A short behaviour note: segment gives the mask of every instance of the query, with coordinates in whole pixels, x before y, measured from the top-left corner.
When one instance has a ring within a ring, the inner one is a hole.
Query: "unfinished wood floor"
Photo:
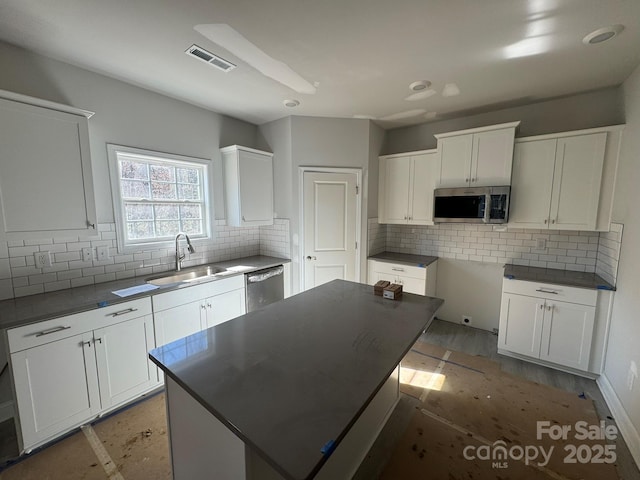
[[[117,414],[111,418],[120,423],[119,428],[110,429],[108,420],[94,425],[93,429],[118,467],[115,473],[121,476],[108,475],[100,468],[99,461],[86,441],[85,434],[79,432],[66,443],[77,442],[77,448],[71,447],[69,455],[60,450],[62,442],[53,445],[32,456],[39,457],[37,462],[26,460],[0,473],[0,480],[42,480],[49,479],[56,480],[105,479],[109,478],[151,480],[170,478],[168,454],[163,406],[160,395],[143,402],[154,407],[146,406],[146,412],[156,411],[137,416],[135,407]],[[497,355],[497,337],[491,333],[442,321],[436,319],[420,340],[471,355],[481,355],[499,363],[502,369],[531,381],[549,385],[578,394],[583,392],[594,401],[599,417],[605,419],[610,413],[594,381],[503,356]],[[398,405],[355,476],[355,480],[376,480],[388,461],[395,446],[407,428],[418,401],[407,395],[402,395]],[[620,475],[626,480],[640,480],[640,474],[624,442],[619,440],[616,447]],[[54,459],[65,471],[61,476],[51,471],[51,463]],[[151,438],[162,439],[156,448],[149,448]],[[151,422],[152,437],[145,436]],[[426,471],[423,479],[430,479]],[[16,449],[15,443],[8,447]],[[131,460],[141,458],[141,462]]]

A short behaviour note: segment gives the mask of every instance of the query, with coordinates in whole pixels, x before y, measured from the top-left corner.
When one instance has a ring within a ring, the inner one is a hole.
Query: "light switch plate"
[[[82,260],[85,262],[91,262],[93,259],[92,247],[85,247],[83,248],[82,249]]]
[[[105,246],[98,246],[96,249],[97,256],[97,260],[100,261],[104,261],[109,259],[109,247]]]

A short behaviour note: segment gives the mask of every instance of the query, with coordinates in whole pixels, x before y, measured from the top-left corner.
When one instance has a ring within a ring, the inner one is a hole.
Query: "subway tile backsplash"
[[[89,238],[61,237],[19,241],[0,242],[0,300],[126,278],[157,273],[173,269],[175,261],[174,248],[157,248],[130,254],[118,254],[115,223],[99,224],[97,234]],[[210,263],[259,254],[290,258],[289,219],[276,219],[273,226],[240,228],[227,226],[225,220],[216,220],[215,237],[208,241],[194,241],[196,252],[188,256],[182,264],[186,267],[204,263]],[[110,255],[106,261],[95,260],[86,262],[82,260],[82,248],[91,247],[94,254],[97,246],[108,246]],[[52,266],[41,269],[36,268],[33,252],[50,251]]]
[[[368,224],[370,255],[386,250],[394,252],[437,256],[439,257],[490,263],[511,264],[576,271],[597,273],[610,283],[615,284],[622,232],[622,225],[613,223],[610,232],[558,231],[496,227],[489,225],[457,224],[442,224],[431,226],[393,225],[379,225],[376,218],[371,218]],[[539,248],[539,241],[544,242],[544,248]]]

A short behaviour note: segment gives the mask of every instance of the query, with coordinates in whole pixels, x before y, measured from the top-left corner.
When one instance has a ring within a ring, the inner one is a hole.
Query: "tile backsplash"
[[[385,250],[402,253],[430,255],[446,258],[492,263],[510,264],[597,273],[610,283],[615,284],[622,232],[622,224],[612,224],[611,232],[558,231],[496,227],[489,225],[457,224],[442,224],[431,226],[393,225],[377,225],[377,218],[371,218],[368,223],[369,241],[369,255]],[[539,241],[545,245],[542,249]]]
[[[98,233],[90,237],[62,237],[0,242],[0,300],[143,275],[147,275],[174,269],[175,253],[174,248],[156,248],[129,254],[120,254],[117,250],[115,223],[98,224]],[[289,219],[276,219],[273,226],[240,228],[227,226],[225,220],[217,220],[214,239],[193,241],[196,252],[187,256],[183,263],[185,267],[205,263],[210,263],[259,254],[290,258]],[[86,247],[92,248],[94,253],[97,246],[109,247],[109,258],[104,261],[95,260],[86,262],[82,261],[81,250]],[[40,251],[50,251],[52,266],[40,269],[35,267],[34,253]]]

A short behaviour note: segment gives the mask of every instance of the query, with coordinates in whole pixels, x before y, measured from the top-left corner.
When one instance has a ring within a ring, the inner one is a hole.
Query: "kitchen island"
[[[398,365],[443,302],[439,299],[408,294],[396,301],[374,296],[372,286],[336,280],[204,331],[153,350],[149,356],[166,374],[168,418],[174,479],[210,478],[236,480],[348,478],[357,468],[397,402],[398,396]]]

